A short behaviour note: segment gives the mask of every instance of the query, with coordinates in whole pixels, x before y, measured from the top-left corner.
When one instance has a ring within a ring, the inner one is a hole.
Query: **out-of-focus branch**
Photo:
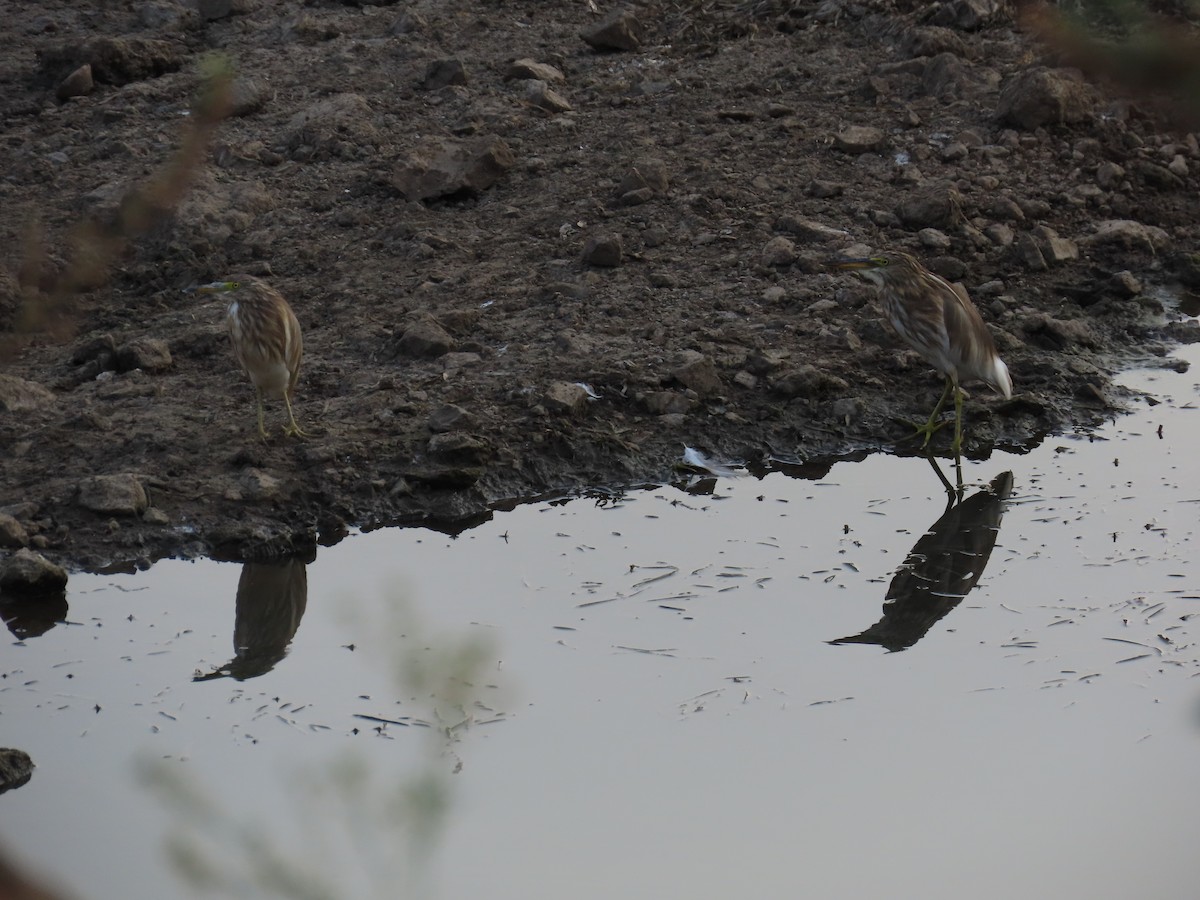
[[[30,333],[44,330],[61,339],[71,333],[77,295],[105,284],[112,262],[124,252],[130,241],[147,232],[171,214],[185,197],[196,172],[202,167],[209,142],[231,107],[232,68],[226,59],[214,58],[205,67],[203,84],[188,118],[180,147],[166,164],[144,182],[131,188],[121,201],[114,215],[90,218],[76,227],[68,237],[65,268],[59,273],[49,271],[46,241],[40,222],[35,219],[27,226],[17,277],[22,296],[14,334],[0,336],[0,361],[7,359]]]

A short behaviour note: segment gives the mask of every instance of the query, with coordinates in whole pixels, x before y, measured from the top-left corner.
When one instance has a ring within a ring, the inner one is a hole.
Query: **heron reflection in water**
[[[978,582],[994,548],[1006,502],[1012,492],[1013,476],[1010,471],[994,477],[989,485],[964,500],[959,493],[950,490],[947,510],[916,543],[892,579],[883,606],[883,618],[859,634],[828,642],[834,644],[862,643],[879,645],[890,651],[904,650],[914,645],[940,620],[956,607]]]
[[[192,681],[204,681],[228,676],[240,681],[266,674],[285,656],[306,608],[307,596],[306,559],[293,558],[283,560],[244,563],[237,589],[234,634],[234,658],[209,674],[196,674]]]

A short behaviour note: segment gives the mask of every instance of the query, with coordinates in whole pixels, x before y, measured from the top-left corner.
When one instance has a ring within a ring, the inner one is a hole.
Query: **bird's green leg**
[[[291,437],[296,436],[305,437],[309,435],[300,428],[297,422],[294,415],[289,395],[285,392],[284,397],[289,420],[287,425],[285,425],[283,430],[285,435]]]
[[[934,433],[941,428],[943,423],[937,421],[948,396],[954,385],[953,380],[947,376],[945,389],[926,424],[922,426],[916,426],[916,436],[924,436],[922,449],[927,447]]]
[[[955,434],[952,446],[952,450],[956,458],[959,459],[962,441],[962,390],[955,388]]]
[[[266,441],[268,438],[264,423],[264,411],[261,391],[256,391],[258,431],[262,440]]]

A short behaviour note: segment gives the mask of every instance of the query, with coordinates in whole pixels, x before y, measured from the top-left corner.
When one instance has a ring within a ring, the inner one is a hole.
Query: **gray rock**
[[[1096,105],[1095,93],[1081,79],[1076,72],[1040,68],[1026,71],[1010,79],[1001,90],[996,115],[998,120],[1026,130],[1032,130],[1040,126],[1074,124],[1089,120],[1093,115]]]
[[[1148,186],[1158,190],[1167,191],[1174,191],[1182,188],[1184,184],[1183,179],[1172,172],[1166,167],[1158,165],[1147,160],[1135,159],[1130,164],[1130,171],[1144,183]]]
[[[541,80],[534,79],[525,81],[525,101],[534,107],[550,113],[559,113],[571,111],[573,107],[567,99],[549,87],[548,83]]]
[[[454,85],[466,85],[469,81],[465,66],[461,60],[455,57],[431,61],[426,68],[420,83],[422,89],[431,91]]]
[[[76,69],[59,83],[56,89],[56,97],[61,101],[76,97],[85,96],[93,91],[94,85],[91,66],[87,63]]]
[[[167,343],[161,339],[151,338],[139,338],[119,348],[116,353],[117,370],[123,372],[132,371],[136,369],[154,373],[164,371],[170,368],[173,362]]]
[[[939,230],[932,228],[923,228],[918,233],[918,239],[923,246],[937,250],[946,250],[950,248],[951,244],[951,240],[946,234]]]
[[[886,139],[885,133],[881,129],[869,126],[856,126],[852,125],[845,128],[834,137],[834,147],[843,152],[855,155],[879,150],[884,146]]]
[[[1101,346],[1102,342],[1096,333],[1087,322],[1077,319],[1059,319],[1044,313],[1035,313],[1022,321],[1022,327],[1029,339],[1033,342],[1054,349],[1062,349],[1068,346],[1081,346],[1094,349]]]
[[[38,411],[53,407],[56,402],[55,395],[46,388],[38,384],[13,376],[0,374],[0,411],[12,413]]]
[[[637,161],[622,177],[615,192],[620,198],[634,192],[650,191],[652,195],[665,195],[669,188],[669,175],[666,165],[661,159],[648,158]]]
[[[540,63],[528,58],[523,58],[511,62],[504,76],[504,80],[523,80],[527,79],[538,80],[550,83],[562,83],[566,80],[563,72],[554,66],[549,64]]]
[[[687,413],[698,404],[698,400],[676,391],[656,391],[639,395],[639,401],[649,413],[656,415],[678,415]]]
[[[439,434],[468,429],[473,426],[473,418],[467,410],[454,404],[446,404],[433,411],[427,421],[427,426],[432,433]]]
[[[817,179],[811,182],[808,188],[808,192],[811,196],[821,199],[829,198],[839,196],[844,193],[845,185],[835,182]]]
[[[962,196],[954,185],[946,183],[938,183],[915,188],[895,209],[896,214],[905,227],[911,230],[918,230],[925,227],[945,229],[955,226],[962,218],[961,208]]]
[[[953,0],[953,2],[939,4],[930,20],[933,25],[950,26],[967,31],[977,30],[1002,19],[1006,12],[1004,0]]]
[[[1044,271],[1048,269],[1048,265],[1040,247],[1030,234],[1022,234],[1016,239],[1014,250],[1018,259],[1025,268],[1031,271]]]
[[[763,248],[761,258],[763,264],[770,267],[781,267],[793,264],[797,257],[795,243],[788,238],[780,236],[775,236],[768,240]]]
[[[139,479],[131,473],[94,476],[80,483],[77,496],[78,503],[88,510],[105,515],[123,515],[132,516],[141,513],[148,505],[148,497]]]
[[[987,239],[998,246],[1003,247],[1011,246],[1015,239],[1015,235],[1013,231],[1009,226],[998,223],[994,223],[984,227],[983,232]]]
[[[0,592],[18,595],[25,595],[59,593],[65,588],[68,578],[66,571],[61,567],[47,560],[39,553],[25,548],[18,550],[0,564]]]
[[[484,136],[470,141],[435,139],[428,141],[397,166],[391,177],[391,184],[409,201],[419,201],[465,193],[478,193],[492,186],[515,164],[515,158],[505,142],[497,136]]]
[[[623,247],[621,237],[616,234],[591,235],[585,242],[582,254],[582,261],[588,265],[600,267],[616,267],[622,263],[623,255]]]
[[[1109,280],[1109,286],[1117,295],[1129,298],[1139,295],[1143,292],[1143,284],[1130,271],[1125,270],[1113,274]]]
[[[1180,154],[1176,154],[1167,167],[1169,172],[1182,179],[1189,173],[1189,168],[1186,159]]]
[[[268,501],[278,499],[282,493],[283,483],[281,479],[270,473],[254,467],[248,467],[240,472],[237,479],[238,490],[243,499],[256,502]]]
[[[1125,177],[1125,170],[1118,164],[1110,161],[1106,161],[1097,167],[1096,176],[1096,180],[1098,185],[1106,190],[1110,190],[1118,186]]]
[[[923,92],[930,96],[946,99],[969,96],[985,90],[993,90],[999,82],[999,75],[995,70],[985,67],[977,67],[953,53],[941,53],[929,61],[922,75],[921,83]]]
[[[547,387],[542,399],[543,405],[551,412],[572,416],[582,416],[586,411],[590,402],[588,391],[580,384],[559,381],[553,383]]]
[[[846,239],[847,233],[844,229],[840,229],[818,222],[800,218],[790,215],[783,215],[777,219],[774,226],[776,230],[782,231],[792,235],[799,240],[808,243],[824,243],[836,240],[840,241]]]
[[[1055,230],[1043,225],[1039,225],[1034,228],[1031,233],[1033,239],[1037,244],[1045,260],[1049,264],[1054,265],[1073,260],[1078,259],[1079,255],[1078,247],[1073,241],[1060,237]]]
[[[34,765],[30,756],[22,750],[10,748],[0,748],[0,793],[22,786],[31,779]],[[14,884],[10,881],[13,892],[10,896],[15,897],[49,896],[36,889],[26,888],[19,884]]]
[[[607,51],[611,50],[632,51],[640,48],[645,35],[644,28],[632,12],[628,10],[615,10],[598,23],[581,31],[579,37],[596,50]]]
[[[843,379],[828,373],[812,365],[805,365],[796,369],[788,371],[775,380],[770,387],[773,392],[789,398],[800,397],[820,397],[849,390],[849,384]]]
[[[491,445],[484,439],[465,432],[452,432],[452,433],[432,435],[427,445],[428,452],[432,455],[453,463],[464,465],[479,465],[487,461],[492,455]]]
[[[909,55],[913,57],[931,57],[948,52],[961,57],[969,57],[971,54],[966,44],[958,34],[946,27],[939,26],[915,27],[906,35],[905,41]]]
[[[214,21],[228,17],[232,14],[234,0],[192,0],[201,18],[207,21]]]
[[[717,395],[722,391],[723,385],[713,360],[695,350],[684,351],[682,363],[672,371],[672,377],[686,388],[695,391],[700,397]]]
[[[0,513],[0,547],[11,548],[17,548],[27,546],[30,541],[26,530],[17,519],[6,513]]]
[[[1158,227],[1145,225],[1136,221],[1123,219],[1121,220],[1108,220],[1097,223],[1095,232],[1080,239],[1080,244],[1090,248],[1117,246],[1127,249],[1157,252],[1167,249],[1170,245],[1170,238],[1166,231]]]
[[[402,355],[418,358],[434,358],[442,356],[456,348],[457,342],[436,319],[428,315],[424,315],[407,326],[396,343],[396,352]]]
[[[96,82],[121,86],[134,82],[158,77],[169,72],[177,71],[183,66],[184,55],[182,43],[139,37],[115,37],[101,36],[70,40],[58,46],[38,53],[42,70],[61,79],[85,64],[90,65],[92,77]]]
[[[1025,214],[1018,202],[1007,196],[999,196],[994,198],[987,208],[987,213],[994,218],[1010,221],[1025,221]]]

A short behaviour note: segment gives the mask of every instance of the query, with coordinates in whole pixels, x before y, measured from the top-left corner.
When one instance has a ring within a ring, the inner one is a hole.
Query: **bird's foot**
[[[283,426],[282,430],[285,437],[289,437],[306,438],[311,436],[310,433],[303,431],[297,423],[293,422]]]
[[[919,438],[923,438],[921,446],[923,450],[927,448],[934,434],[948,423],[944,421],[930,421],[923,423],[918,423],[911,420],[900,418],[893,419],[911,428],[913,433],[901,440],[911,440]]]

